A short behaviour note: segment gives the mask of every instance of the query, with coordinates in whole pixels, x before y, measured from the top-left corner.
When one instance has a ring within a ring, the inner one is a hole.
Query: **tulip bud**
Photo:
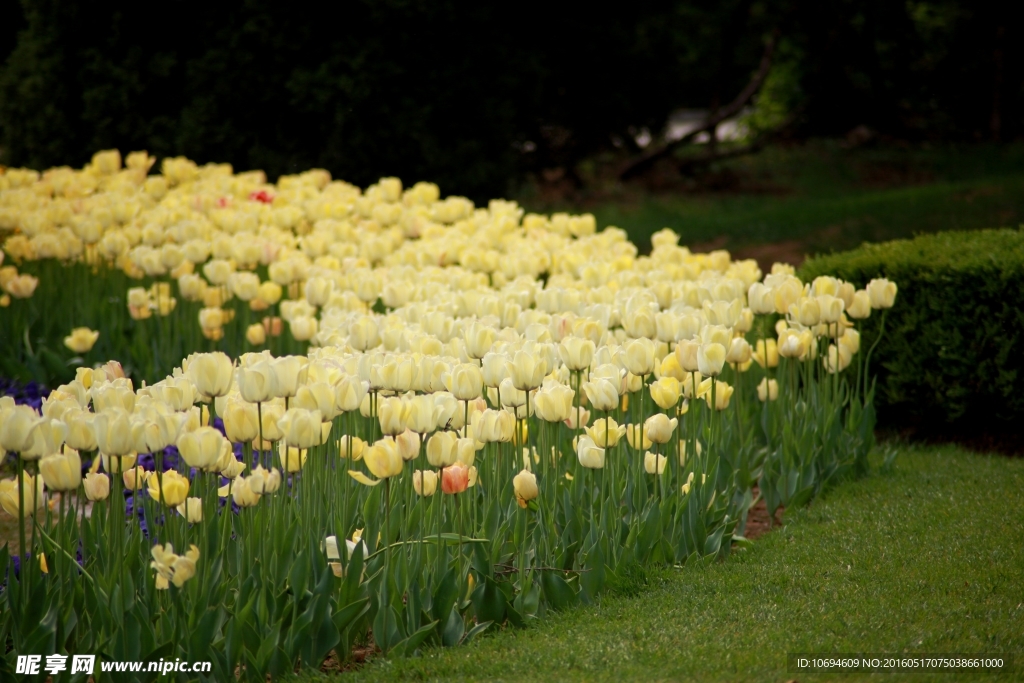
[[[446,431],[439,431],[434,434],[428,439],[426,449],[427,459],[430,465],[437,468],[448,467],[456,462],[458,453],[457,448],[458,437],[454,432]]]
[[[590,436],[584,436],[579,438],[576,447],[577,455],[579,463],[584,467],[591,469],[603,469],[605,462],[605,449],[598,447]]]
[[[371,473],[379,479],[389,478],[401,474],[404,464],[396,442],[392,437],[385,437],[368,448],[364,456],[364,461]]]
[[[197,497],[189,497],[182,503],[176,506],[177,512],[190,524],[195,524],[202,521],[202,499]]]
[[[361,460],[365,451],[366,446],[366,442],[357,437],[346,435],[339,440],[339,455],[343,458],[350,458],[353,462]]]
[[[573,400],[575,393],[572,389],[562,384],[551,383],[545,385],[535,394],[533,404],[537,415],[543,420],[549,422],[562,422],[568,419],[573,410]]]
[[[15,478],[0,480],[0,507],[13,517],[19,517],[19,510],[24,510],[24,515],[33,515],[47,505],[43,489],[44,482],[42,477],[22,473],[22,490],[20,494],[18,484]],[[22,496],[24,505],[21,507]]]
[[[39,463],[39,471],[47,487],[53,491],[69,491],[77,489],[82,480],[81,469],[81,459],[77,450],[70,448],[65,448],[63,453],[48,456],[41,459]]]
[[[416,470],[413,474],[413,486],[416,494],[426,497],[432,496],[436,492],[438,480],[438,476],[436,472],[429,470]]]
[[[758,399],[763,402],[770,400],[773,401],[777,399],[778,395],[778,382],[774,379],[769,379],[766,377],[761,380],[757,387]]]
[[[517,502],[520,507],[525,509],[530,501],[536,499],[539,494],[539,489],[537,483],[536,475],[525,469],[516,474],[513,481],[514,492]]]
[[[189,489],[189,480],[172,469],[161,474],[154,472],[148,473],[147,481],[149,495],[153,500],[162,502],[169,507],[176,507],[186,499]]]
[[[734,387],[722,381],[714,380],[714,397],[715,403],[714,408],[719,411],[724,410],[729,406],[731,397],[734,391]],[[712,405],[712,392],[704,393],[704,398],[710,408]]]
[[[717,376],[721,371],[724,365],[726,358],[726,349],[723,345],[716,343],[700,344],[697,350],[698,369],[702,375],[711,376]]]
[[[218,462],[224,449],[231,450],[230,444],[218,430],[212,427],[201,427],[192,432],[182,434],[178,439],[177,446],[182,457],[190,467],[210,472]]]
[[[109,496],[110,490],[110,480],[108,476],[104,474],[90,472],[83,478],[83,486],[87,499],[91,501],[100,501],[104,500]]]
[[[646,473],[654,475],[661,475],[664,473],[668,457],[648,451],[644,455],[644,466]]]
[[[266,341],[266,331],[263,325],[259,323],[253,323],[246,328],[246,339],[248,343],[254,346],[262,346]]]
[[[683,340],[678,343],[675,350],[676,357],[683,371],[688,373],[697,371],[699,369],[698,358],[698,352],[700,345],[698,342],[691,340]]]
[[[233,378],[232,360],[225,354],[221,352],[191,354],[186,362],[187,366],[186,373],[198,392],[207,399],[226,395],[230,389]]]
[[[323,444],[324,437],[323,430],[321,426],[322,418],[319,410],[307,410],[299,408],[289,408],[278,421],[278,426],[282,433],[284,442],[288,445],[303,449]]]
[[[657,405],[664,410],[675,407],[679,400],[681,393],[681,386],[680,381],[674,378],[665,376],[648,386],[652,398]]]
[[[894,304],[894,300],[897,293],[897,285],[884,278],[870,280],[866,288],[870,301],[872,309],[884,309],[891,308]]]
[[[469,468],[460,464],[456,464],[442,469],[441,480],[441,487],[444,494],[456,494],[464,492],[469,485]]]
[[[92,348],[99,336],[100,332],[91,330],[87,327],[79,327],[73,329],[71,335],[64,338],[64,343],[66,347],[75,353],[82,354],[88,353]]]

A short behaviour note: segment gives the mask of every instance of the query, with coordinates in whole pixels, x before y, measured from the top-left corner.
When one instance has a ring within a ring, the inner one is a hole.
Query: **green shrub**
[[[1020,390],[1024,357],[1020,343],[1024,337],[1024,234],[1021,230],[1004,229],[966,232],[947,232],[878,244],[867,244],[852,251],[811,258],[800,271],[806,280],[829,273],[862,287],[874,277],[887,277],[900,287],[895,306],[888,311],[884,334],[874,355],[873,369],[878,374],[877,403],[882,423],[932,432],[953,431],[964,433],[1017,432],[1024,417],[1024,391]],[[877,310],[864,324],[864,340],[868,346],[877,336],[882,318]]]

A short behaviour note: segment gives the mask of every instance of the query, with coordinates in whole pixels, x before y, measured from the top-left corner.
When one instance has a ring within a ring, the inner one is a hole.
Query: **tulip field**
[[[894,305],[895,282],[847,283],[827,276],[805,283],[784,263],[763,274],[755,261],[733,261],[728,252],[691,253],[670,228],[656,233],[646,255],[616,226],[599,230],[592,215],[528,215],[514,202],[495,200],[482,208],[461,197],[442,198],[437,185],[384,178],[364,191],[316,169],[269,183],[263,174],[166,158],[154,174],[152,156],[100,151],[85,168],[0,172],[0,376],[52,387],[39,408],[0,398],[1,506],[17,527],[17,543],[0,548],[0,671],[12,671],[15,654],[97,653],[102,659],[211,661],[206,680],[264,680],[368,648],[399,657],[430,646],[456,647],[489,630],[522,628],[551,612],[600,600],[601,590],[635,566],[712,563],[743,543],[748,510],[761,498],[770,512],[807,503],[825,487],[866,472],[874,435],[872,339],[861,339],[859,322]]]

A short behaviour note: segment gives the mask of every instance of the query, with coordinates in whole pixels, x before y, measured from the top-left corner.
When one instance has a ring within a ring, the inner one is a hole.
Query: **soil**
[[[749,510],[744,536],[749,540],[753,541],[781,526],[781,518],[784,508],[780,507],[776,512],[774,518],[769,517],[764,499],[759,496],[759,489],[755,486],[752,493],[758,499],[754,506]]]

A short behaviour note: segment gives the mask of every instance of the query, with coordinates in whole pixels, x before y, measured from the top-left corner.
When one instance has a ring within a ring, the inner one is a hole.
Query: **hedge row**
[[[954,431],[962,433],[1019,432],[1024,420],[1024,394],[1021,384],[1024,355],[1019,343],[1024,337],[1024,231],[1007,229],[962,232],[948,232],[877,244],[867,244],[852,251],[811,258],[801,269],[806,279],[829,273],[862,287],[873,277],[886,277],[898,283],[900,295],[886,317],[884,335],[874,356],[878,379],[877,402],[880,418],[889,425],[933,432]],[[883,321],[877,313],[865,322],[866,339],[875,338]]]

